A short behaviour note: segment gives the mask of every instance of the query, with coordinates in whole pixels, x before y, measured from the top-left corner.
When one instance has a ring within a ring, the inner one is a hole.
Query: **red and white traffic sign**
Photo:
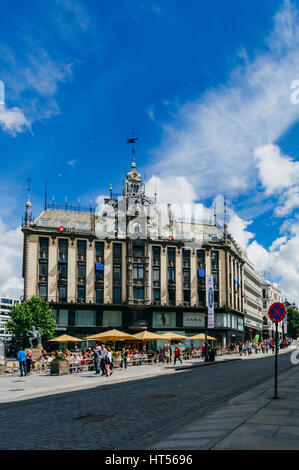
[[[61,232],[64,232],[65,230],[66,229],[62,226],[60,226],[58,230]]]
[[[272,321],[272,322],[276,323],[280,322],[285,318],[286,314],[286,310],[285,305],[279,302],[275,302],[277,303],[273,303],[269,308],[268,313],[269,317]]]

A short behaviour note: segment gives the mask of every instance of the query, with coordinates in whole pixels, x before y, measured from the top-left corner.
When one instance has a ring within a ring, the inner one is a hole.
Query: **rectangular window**
[[[96,303],[103,303],[103,287],[99,287],[95,289],[96,297]]]
[[[68,250],[68,240],[66,239],[59,239],[58,243],[59,245],[59,254],[67,254]]]
[[[206,306],[206,291],[204,290],[199,290],[198,293],[198,301],[200,306]]]
[[[200,268],[204,268],[205,264],[205,251],[203,250],[198,250],[197,253],[198,267]]]
[[[133,256],[137,257],[140,256],[144,256],[144,244],[140,244],[134,243],[133,246]]]
[[[174,312],[153,312],[153,327],[156,328],[156,327],[163,328],[176,328],[176,313]]]
[[[237,329],[238,325],[238,317],[234,315],[232,315],[232,329]]]
[[[48,261],[46,260],[40,260],[39,263],[39,275],[47,276],[48,274]]]
[[[95,326],[95,312],[92,310],[76,310],[75,313],[75,326]]]
[[[175,281],[175,269],[174,267],[170,267],[169,269],[168,267],[168,281],[172,283],[176,282]]]
[[[183,290],[183,301],[186,302],[190,302],[190,290]]]
[[[45,298],[46,300],[47,296],[47,284],[39,284],[39,295],[41,298]]]
[[[86,241],[78,240],[77,243],[77,250],[79,255],[84,255],[85,257],[86,251]]]
[[[133,295],[134,299],[144,299],[144,288],[142,287],[133,287]]]
[[[160,258],[160,251],[161,251],[160,247],[157,246],[153,246],[152,251],[153,249],[153,259],[155,260],[159,260]]]
[[[79,277],[81,278],[85,278],[86,274],[86,267],[85,262],[78,262],[78,279]]]
[[[39,239],[40,251],[43,252],[48,252],[48,246],[49,242],[48,238],[44,238],[40,237]]]
[[[68,326],[68,310],[64,310],[60,309],[58,310],[53,310],[52,313],[54,319],[55,319],[57,326]]]
[[[186,262],[190,262],[190,250],[187,250],[183,249],[183,261]]]
[[[58,269],[59,279],[67,279],[67,264],[65,263],[60,263],[59,261],[58,265]]]
[[[141,264],[134,264],[133,267],[133,278],[136,279],[141,279],[141,281],[144,277],[144,266]]]
[[[116,279],[121,279],[121,265],[119,264],[114,264],[113,269],[113,278]]]
[[[158,281],[159,283],[160,279],[160,267],[158,266],[154,267],[153,268],[153,281]]]
[[[238,318],[238,330],[243,331],[244,329],[244,322],[242,318]]]
[[[171,260],[175,260],[176,249],[174,248],[168,248],[167,253],[168,251],[168,259]]]
[[[58,286],[58,294],[59,302],[66,302],[67,300],[67,290],[66,286]]]
[[[158,288],[153,288],[153,300],[156,301],[160,301],[160,289]]]
[[[183,268],[183,282],[186,283],[190,283],[190,269],[188,268]]]
[[[113,287],[113,301],[118,303],[121,302],[121,288],[119,287]]]
[[[214,269],[212,270],[213,280],[214,286],[217,286],[218,289],[219,285],[219,271]]]
[[[211,251],[211,258],[212,264],[212,268],[218,269],[219,259],[219,252],[217,251]]]
[[[78,300],[82,300],[85,301],[85,297],[86,291],[85,286],[77,286],[77,298]]]
[[[113,256],[116,257],[121,257],[122,253],[122,244],[118,243],[114,243],[113,246]]]
[[[100,270],[96,270],[95,273],[95,277],[96,281],[103,281],[104,279],[104,271],[102,270],[98,271]]]
[[[121,327],[122,325],[122,311],[103,311],[103,327]]]
[[[168,289],[168,298],[169,302],[167,302],[171,305],[175,305],[176,301],[176,293],[175,289]]]
[[[103,256],[104,254],[104,242],[95,242],[95,251],[97,256]]]

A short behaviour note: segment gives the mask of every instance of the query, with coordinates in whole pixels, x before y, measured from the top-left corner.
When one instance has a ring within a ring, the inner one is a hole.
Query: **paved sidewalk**
[[[38,373],[34,373],[27,377],[20,377],[17,375],[9,375],[5,374],[0,376],[0,403],[16,401],[52,394],[92,388],[101,385],[108,385],[125,381],[129,381],[170,374],[178,373],[190,368],[197,367],[215,366],[228,361],[262,359],[270,355],[257,354],[257,355],[239,357],[238,355],[216,357],[216,361],[212,363],[206,363],[201,359],[196,359],[184,360],[183,364],[178,363],[174,365],[164,367],[160,364],[137,366],[130,366],[126,369],[115,368],[112,377],[105,377],[97,375],[93,372],[83,372],[60,376],[39,375]],[[287,348],[286,350],[282,350],[280,354],[289,352],[292,348]]]
[[[234,398],[223,404],[174,434],[169,436],[166,440],[157,443],[150,449],[171,450],[193,450],[197,449],[204,450],[299,450],[299,367],[295,365],[292,369],[278,376],[278,399],[273,399],[274,393],[274,378]]]

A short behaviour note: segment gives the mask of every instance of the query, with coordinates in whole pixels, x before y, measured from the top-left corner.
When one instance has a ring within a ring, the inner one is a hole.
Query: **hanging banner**
[[[283,321],[284,330],[284,334],[287,334],[287,315],[286,315]]]
[[[207,276],[208,286],[208,328],[214,328],[214,297],[213,280],[213,276],[211,275],[209,276]]]

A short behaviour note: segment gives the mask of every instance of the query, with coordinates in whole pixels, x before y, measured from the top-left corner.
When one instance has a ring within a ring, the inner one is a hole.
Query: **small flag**
[[[254,344],[258,342],[259,338],[259,337],[258,333],[257,336],[256,334],[253,340],[253,342]]]

